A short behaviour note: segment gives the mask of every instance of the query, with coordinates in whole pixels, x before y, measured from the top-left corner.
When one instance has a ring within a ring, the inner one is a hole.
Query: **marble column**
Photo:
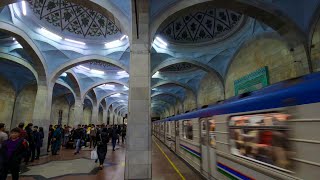
[[[41,149],[41,155],[47,154],[48,135],[48,131],[51,120],[50,121],[51,112],[52,100],[52,96],[53,86],[47,86],[45,82],[38,82],[38,87],[36,96],[35,101],[33,115],[33,122],[34,126],[36,126],[43,127],[45,138],[44,136],[43,142],[43,146]]]
[[[103,119],[102,123],[107,124],[107,110],[105,109],[103,109]]]
[[[98,119],[99,115],[99,106],[98,105],[93,105],[92,112],[92,114],[91,123],[96,124],[101,124],[101,122],[99,122],[99,117]]]
[[[152,179],[151,156],[152,152],[151,145],[151,139],[150,98],[150,62],[149,15],[149,0],[142,0],[136,1],[132,0],[132,7],[137,7],[132,9],[132,30],[130,50],[131,50],[130,59],[129,104],[128,115],[127,138],[125,174],[125,179]],[[138,21],[136,23],[136,16]]]
[[[75,126],[73,127],[77,127],[79,123],[80,124],[83,123],[83,104],[81,99],[80,98],[76,98],[75,102],[74,109],[75,120],[73,125]]]

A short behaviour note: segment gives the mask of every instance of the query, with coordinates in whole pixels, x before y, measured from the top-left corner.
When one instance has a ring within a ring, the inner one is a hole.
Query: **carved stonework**
[[[112,35],[116,34],[120,31],[113,21],[101,14],[95,11],[69,2],[65,0],[28,0],[30,7],[38,18],[47,22],[61,29],[61,31],[66,31],[85,37],[89,36],[94,37],[102,37],[106,38],[108,35]]]
[[[160,35],[166,39],[173,42],[184,43],[205,42],[215,40],[213,41],[218,41],[226,38],[241,27],[245,19],[244,15],[238,13],[230,10],[224,9],[213,8],[200,11],[192,12],[188,11],[177,18],[174,19],[164,26],[164,28],[159,31]]]

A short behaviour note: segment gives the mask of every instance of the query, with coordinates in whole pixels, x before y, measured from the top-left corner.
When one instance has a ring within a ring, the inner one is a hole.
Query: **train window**
[[[292,170],[293,165],[291,160],[292,150],[290,146],[288,134],[289,130],[287,122],[288,118],[289,120],[290,115],[282,113],[266,113],[264,114],[257,114],[234,116],[230,118],[229,122],[231,153],[237,155],[270,165],[289,170]]]
[[[169,123],[166,123],[166,128],[167,130],[165,131],[169,132]]]
[[[160,128],[163,132],[164,129],[164,127],[163,123],[161,123]]]
[[[186,140],[187,139],[193,140],[193,128],[192,121],[188,120],[184,120],[186,121],[183,121],[183,136]]]
[[[216,147],[216,142],[215,131],[214,133],[215,129],[215,121],[214,119],[210,119],[209,122],[209,138],[210,146],[212,147]]]

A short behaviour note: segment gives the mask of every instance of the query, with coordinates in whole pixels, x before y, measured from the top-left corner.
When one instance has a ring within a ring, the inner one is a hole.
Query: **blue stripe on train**
[[[222,169],[226,172],[232,174],[232,175],[237,177],[241,179],[242,180],[254,180],[254,179],[247,176],[227,166],[223,164],[218,162],[217,166]]]
[[[181,146],[189,151],[190,151],[196,155],[200,157],[201,157],[201,153],[198,152],[188,147],[181,144],[179,145]]]

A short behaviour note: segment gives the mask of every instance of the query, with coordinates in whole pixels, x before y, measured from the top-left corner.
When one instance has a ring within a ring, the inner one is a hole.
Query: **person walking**
[[[121,127],[122,126],[118,125],[117,130],[117,142],[119,145],[120,141],[121,131]]]
[[[118,137],[117,131],[117,127],[115,126],[113,126],[111,137],[112,137],[112,143],[113,151],[115,151],[115,148]]]
[[[96,129],[94,124],[91,125],[90,134],[90,148],[91,148],[93,144],[94,149],[96,145],[96,141],[97,129]]]
[[[74,144],[76,149],[74,153],[74,155],[78,154],[80,152],[82,144],[81,143],[82,139],[84,138],[84,134],[83,129],[82,130],[80,123],[77,128],[77,129],[74,130],[73,134]]]
[[[126,128],[127,127],[123,126],[122,130],[121,134],[122,132],[121,136],[122,134],[122,143],[124,143],[126,136]]]
[[[26,140],[25,139],[20,137],[21,136],[20,134],[21,130],[19,128],[15,128],[10,131],[10,139],[7,140],[3,142],[1,150],[4,158],[5,156],[3,171],[0,175],[0,180],[6,180],[9,172],[10,171],[12,176],[12,180],[17,180],[19,179],[20,165],[25,152],[28,148],[28,144]]]
[[[104,166],[103,166],[105,159],[107,151],[107,144],[109,141],[109,137],[108,130],[107,128],[103,128],[101,132],[101,133],[98,134],[97,139],[97,151],[99,162],[99,170],[102,170]]]
[[[53,131],[52,140],[52,148],[51,146],[52,155],[59,155],[57,154],[60,149],[62,136],[62,130],[60,125],[56,125],[56,128],[54,132]]]

